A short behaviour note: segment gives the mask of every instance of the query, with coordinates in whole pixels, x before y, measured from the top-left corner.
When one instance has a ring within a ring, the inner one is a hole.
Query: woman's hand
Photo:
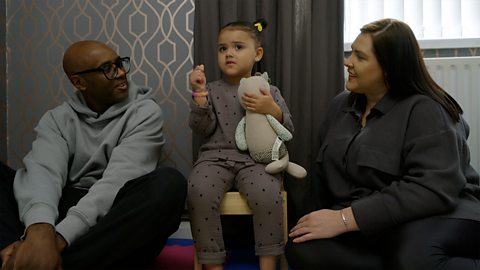
[[[334,237],[348,231],[358,230],[358,227],[354,219],[351,207],[341,210],[336,210],[324,209],[312,212],[302,217],[298,222],[295,227],[292,228],[288,237],[292,237],[294,244],[316,239],[322,239]],[[345,224],[343,217],[345,217]],[[342,218],[342,212],[344,215]]]

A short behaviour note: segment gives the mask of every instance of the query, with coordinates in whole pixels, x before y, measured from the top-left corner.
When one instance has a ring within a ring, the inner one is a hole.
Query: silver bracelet
[[[346,231],[350,231],[349,230],[347,222],[347,219],[344,214],[343,211],[343,209],[341,209],[340,212],[341,218],[346,229]]]

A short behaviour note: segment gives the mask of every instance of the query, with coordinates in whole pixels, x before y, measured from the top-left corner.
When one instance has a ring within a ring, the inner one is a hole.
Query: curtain
[[[284,183],[288,196],[289,223],[293,224],[300,217],[311,209],[307,199],[314,170],[313,166],[319,146],[317,140],[320,125],[326,112],[328,102],[344,88],[343,49],[343,1],[316,0],[195,0],[194,35],[194,65],[204,64],[207,81],[220,79],[220,71],[217,65],[216,54],[216,45],[218,30],[224,25],[233,21],[254,21],[259,18],[267,19],[268,25],[262,34],[264,49],[264,57],[261,63],[261,71],[268,72],[272,84],[278,86],[291,111],[295,128],[294,139],[287,144],[291,160],[307,169],[308,177],[301,180],[286,177]],[[194,158],[198,150],[198,139],[193,139]]]

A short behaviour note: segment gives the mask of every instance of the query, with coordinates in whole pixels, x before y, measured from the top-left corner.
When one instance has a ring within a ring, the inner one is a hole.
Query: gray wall
[[[0,117],[0,152],[14,169],[22,166],[22,158],[28,152],[35,137],[33,129],[41,116],[48,110],[64,101],[74,90],[63,72],[61,64],[63,52],[73,42],[85,39],[93,39],[103,41],[118,51],[120,56],[131,56],[133,65],[129,76],[135,83],[152,87],[156,92],[156,96],[165,114],[165,129],[167,141],[163,159],[166,164],[176,167],[187,176],[192,165],[191,132],[187,123],[190,93],[187,87],[187,73],[192,67],[193,22],[194,8],[194,0],[162,0],[158,1],[140,0],[6,0],[6,25],[0,21],[0,26],[6,26],[6,45],[7,55],[6,90],[4,72],[0,72],[0,85],[2,92],[0,99],[0,116],[5,117],[5,104],[7,104],[7,124],[5,129],[4,119]],[[0,51],[5,52],[4,41],[0,40]],[[0,69],[6,65],[0,61]],[[8,142],[4,150],[6,138]]]

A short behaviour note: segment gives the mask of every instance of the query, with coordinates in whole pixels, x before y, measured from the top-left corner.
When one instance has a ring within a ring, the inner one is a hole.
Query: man
[[[148,267],[163,247],[169,235],[178,229],[186,195],[186,179],[177,171],[170,168],[156,169],[164,139],[162,130],[163,120],[161,110],[152,98],[152,89],[135,85],[127,80],[126,75],[130,69],[130,58],[120,56],[105,44],[95,41],[80,41],[70,46],[65,52],[63,62],[64,71],[77,91],[68,101],[48,112],[42,117],[36,129],[37,137],[24,161],[25,167],[16,172],[2,164],[0,170],[0,256],[3,269],[72,269],[119,269]]]

